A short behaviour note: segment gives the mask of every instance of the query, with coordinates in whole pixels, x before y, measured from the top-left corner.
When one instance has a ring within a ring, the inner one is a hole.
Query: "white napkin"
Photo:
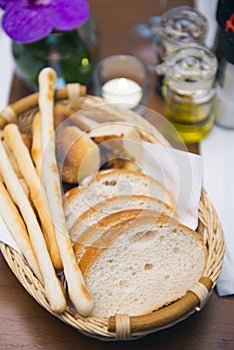
[[[171,192],[174,197],[176,205],[176,209],[179,216],[180,222],[194,229],[197,227],[198,219],[198,208],[201,191],[202,181],[202,160],[200,156],[177,150],[145,142],[143,142],[142,149],[142,155],[140,163],[143,172],[150,175],[158,180],[166,186]],[[17,247],[9,232],[2,221],[0,221],[0,240],[17,250]]]
[[[0,218],[0,241],[1,241],[7,245],[8,245],[17,251],[20,252],[15,241],[9,231],[1,217]]]
[[[217,291],[220,296],[222,296],[234,294],[234,131],[224,129],[214,126],[214,127],[208,136],[201,142],[200,149],[201,154],[204,160],[204,186],[210,199],[216,210],[224,232],[226,249],[222,271],[217,283]]]
[[[175,201],[175,207],[178,214],[180,222],[188,226],[193,229],[196,229],[198,222],[198,209],[201,192],[203,167],[202,166],[202,159],[200,156],[190,153],[145,142],[143,144],[144,149],[141,167],[145,173],[153,177],[165,185],[165,187],[169,189],[173,196]]]

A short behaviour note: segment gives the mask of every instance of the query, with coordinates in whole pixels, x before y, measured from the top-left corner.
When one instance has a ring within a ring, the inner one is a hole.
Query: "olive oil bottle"
[[[175,127],[185,143],[195,143],[201,141],[213,126],[214,120],[214,110],[216,90],[215,85],[215,79],[218,63],[215,55],[210,51],[202,46],[188,46],[179,49],[169,55],[163,64],[164,78],[162,90],[165,101],[165,115],[171,124]]]

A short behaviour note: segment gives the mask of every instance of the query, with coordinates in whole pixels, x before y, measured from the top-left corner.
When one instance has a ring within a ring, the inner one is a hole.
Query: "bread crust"
[[[37,172],[40,178],[41,167],[42,165],[42,156],[41,131],[40,124],[41,126],[40,117],[40,112],[37,112],[35,116],[34,117],[32,124],[32,134],[33,134],[31,151],[31,155],[36,168]]]
[[[207,260],[207,250],[203,239],[197,232],[182,224],[177,220],[175,218],[169,217],[165,214],[154,211],[145,211],[146,215],[140,216],[142,210],[125,210],[121,212],[114,213],[104,218],[98,223],[96,229],[94,226],[93,229],[96,232],[102,227],[112,226],[109,229],[105,230],[101,237],[97,238],[93,245],[87,248],[84,253],[80,261],[80,267],[84,275],[88,274],[89,269],[97,258],[101,254],[108,248],[111,246],[118,236],[124,233],[126,228],[131,225],[131,227],[135,226],[144,225],[147,221],[147,224],[156,225],[165,225],[169,224],[172,226],[178,226],[196,237],[203,247],[203,249]],[[77,256],[81,245],[79,241],[74,246],[74,251]],[[119,219],[121,215],[121,221]]]
[[[39,106],[41,114],[42,145],[43,155],[42,175],[44,180],[45,188],[51,215],[54,225],[56,237],[63,265],[65,278],[66,278],[68,289],[68,293],[71,300],[79,313],[84,316],[88,316],[91,312],[93,308],[93,301],[87,289],[81,272],[76,260],[69,236],[67,231],[62,204],[62,199],[60,179],[57,166],[54,128],[53,101],[53,94],[56,75],[53,69],[49,68],[46,68],[39,73],[39,87],[40,91],[39,96]]]
[[[142,195],[125,195],[127,196],[112,197],[100,202],[93,208],[86,210],[82,215],[77,218],[70,231],[70,237],[73,242],[78,240],[81,244],[81,248],[86,245],[93,236],[95,236],[95,228],[101,227],[102,219],[105,217],[112,217],[112,215],[118,217],[118,213],[126,210],[135,210],[138,216],[142,215],[147,215],[150,211],[154,210],[160,213],[164,213],[168,215],[168,216],[177,217],[177,215],[173,208],[169,206],[165,203],[155,198]],[[129,201],[130,203],[127,208],[122,207],[119,209],[108,213],[108,208],[113,204],[115,205],[119,202],[128,202]],[[89,221],[92,216],[98,215],[99,211],[101,214],[98,219],[91,225],[84,225]],[[160,207],[160,209],[146,207],[149,202],[155,206]],[[141,207],[135,203],[137,202],[141,202]],[[77,241],[75,245],[78,245]]]
[[[43,281],[36,257],[31,244],[26,227],[22,218],[16,206],[1,181],[0,182],[0,194],[1,198],[0,203],[0,214],[4,222],[11,234],[20,250],[26,259],[29,265],[39,280],[43,283]]]
[[[124,264],[125,260],[118,260],[118,254],[123,257],[127,255],[126,251],[124,256],[120,253],[125,251],[126,246],[125,244],[116,246],[118,253],[110,252],[114,247],[115,240],[119,242],[120,245],[123,241],[119,240],[123,234],[133,232],[132,243],[142,247],[141,249],[142,255],[146,246],[149,252],[154,241],[154,237],[160,237],[160,231],[167,227],[170,231],[165,230],[163,233],[166,239],[168,233],[172,243],[171,253],[177,248],[180,241],[180,235],[189,242],[190,242],[189,234],[193,236],[192,243],[198,248],[199,256],[201,259],[201,265],[199,260],[200,267],[196,268],[194,272],[191,271],[193,277],[190,278],[188,274],[189,272],[188,268],[184,267],[186,278],[183,285],[183,280],[178,279],[179,283],[175,288],[169,289],[168,298],[164,300],[164,294],[160,295],[161,285],[157,286],[157,293],[158,297],[155,300],[155,305],[147,308],[141,312],[147,313],[169,304],[174,301],[183,296],[191,285],[199,280],[203,275],[208,255],[206,246],[200,235],[195,231],[181,224],[176,220],[172,219],[169,222],[166,215],[162,214],[156,221],[154,216],[141,217],[136,221],[129,219],[127,213],[122,214],[126,217],[126,220],[113,225],[110,229],[105,230],[101,237],[95,242],[95,246],[86,249],[80,261],[80,266],[85,276],[90,289],[94,294],[94,299],[98,305],[98,315],[94,309],[94,315],[101,317],[108,316],[104,313],[108,310],[105,310],[103,315],[100,315],[100,311],[104,308],[103,301],[103,295],[105,299],[105,294],[100,294],[102,302],[100,303],[97,287],[101,282],[97,282],[97,286],[92,289],[91,285],[92,285],[90,273],[98,274],[97,266],[101,268],[102,273],[112,273],[112,276],[104,278],[100,277],[103,282],[108,280],[110,283],[106,282],[108,287],[102,289],[102,293],[108,292],[113,289],[116,284],[113,280],[113,288],[112,286],[111,278],[115,279],[115,275],[113,273],[117,274],[116,278],[117,282],[124,278],[123,282],[125,283],[128,274],[124,274],[124,277],[117,272],[119,268],[124,270],[124,266],[128,267],[129,266]],[[111,302],[112,308],[119,292],[127,300],[127,298],[133,299],[136,293],[128,293],[128,287],[132,292],[141,282],[141,278],[138,274],[138,281],[136,285],[129,284],[126,288],[126,296],[125,293],[125,288],[118,290],[116,295],[106,295],[107,304],[108,306]],[[106,250],[109,258],[100,259],[100,263],[97,264],[94,271],[91,269],[93,265]],[[177,268],[176,264],[172,265],[172,261],[170,264],[171,268],[176,270],[172,273],[173,277]],[[154,270],[156,274],[161,263],[161,259]],[[143,263],[147,262],[147,254],[145,258],[139,257]],[[112,263],[116,265],[115,272],[111,272]],[[129,274],[137,273],[138,270],[130,270]],[[117,306],[121,309],[117,311],[114,311],[122,313],[121,303]],[[133,261],[138,261],[138,256],[133,256]],[[177,238],[174,245],[173,240],[174,233]],[[111,259],[114,255],[114,263],[106,259]],[[156,247],[159,247],[160,242],[158,238]],[[130,282],[134,284],[134,277],[132,277]],[[152,305],[152,300],[148,299],[149,303],[148,305]],[[166,258],[166,254],[163,262],[167,265]],[[154,259],[149,261],[154,265]],[[192,268],[193,261],[189,260]],[[142,283],[147,287],[143,278]],[[147,270],[147,264],[145,263],[145,270]],[[149,266],[149,271],[151,271],[152,266]],[[175,262],[175,264],[178,258],[178,254]],[[151,281],[155,278],[152,276]],[[106,262],[109,266],[105,266]],[[160,280],[163,283],[162,277]],[[95,280],[93,285],[96,285]],[[172,281],[168,283],[173,283],[173,279]],[[134,315],[136,315],[133,310],[132,309]],[[169,242],[165,244],[171,244]],[[130,255],[130,260],[132,256]]]
[[[119,176],[125,175],[129,176],[133,178],[135,177],[137,182],[137,178],[143,178],[149,181],[162,188],[165,192],[166,197],[165,198],[165,202],[173,207],[174,205],[174,200],[172,195],[169,191],[163,184],[152,177],[151,176],[141,172],[133,170],[121,169],[108,169],[106,170],[102,170],[98,172],[96,176],[92,181],[99,181],[104,180],[110,176],[116,176],[116,178]]]
[[[44,191],[44,189],[41,185],[39,177],[35,169],[30,156],[29,152],[22,139],[18,128],[16,124],[8,124],[4,129],[4,134],[5,140],[8,146],[11,150],[15,157],[16,162],[18,166],[25,181],[29,188],[32,201],[36,209],[41,222],[43,228],[43,232],[49,253],[56,271],[61,271],[63,268],[61,259],[55,235],[54,226],[52,222],[50,217],[48,205]]]
[[[89,134],[95,142],[99,145],[101,152],[102,163],[105,169],[112,169],[114,168],[119,169],[140,170],[140,167],[138,165],[141,161],[143,152],[142,141],[138,129],[134,126],[127,123],[115,122],[109,123],[101,123],[94,127],[89,131]]]
[[[97,145],[92,140],[87,133],[84,132],[75,126],[68,126],[58,128],[56,134],[57,156],[58,163],[62,179],[64,182],[76,184],[91,174],[95,174],[99,170],[100,164],[100,151]]]
[[[85,247],[86,248],[79,262],[80,267],[84,275],[87,274],[89,269],[100,254],[106,249],[112,245],[116,238],[124,232],[126,225],[138,225],[144,223],[149,220],[152,220],[152,225],[161,222],[163,218],[165,223],[170,223],[175,225],[179,224],[177,220],[163,213],[153,210],[129,209],[116,212],[111,214],[98,221],[97,223],[89,228],[83,232],[82,237],[79,237],[79,240],[75,243],[73,248],[77,259],[80,257],[80,254],[88,240],[92,237],[97,237],[93,242],[91,246]]]
[[[56,313],[60,313],[64,311],[66,306],[66,302],[62,287],[57,277],[48,252],[41,229],[34,211],[32,208],[30,203],[24,192],[18,179],[13,169],[12,168],[1,141],[0,142],[0,168],[3,179],[8,191],[10,194],[13,200],[19,209],[22,216],[27,227],[27,231],[28,231],[34,252],[36,256],[43,281],[46,296],[50,304],[51,309]]]
[[[96,204],[108,198],[117,196],[141,194],[157,198],[164,202],[166,202],[169,206],[174,207],[174,201],[170,192],[159,182],[148,176],[137,171],[122,169],[113,169],[111,170],[103,170],[98,172],[95,178],[88,179],[79,186],[67,191],[64,197],[64,208],[68,230],[70,231],[77,218],[85,211],[89,208],[98,205]],[[76,205],[77,198],[80,198],[81,205]]]
[[[116,204],[119,202],[129,202],[131,207],[134,207],[134,209],[139,209],[143,211],[146,210],[154,210],[147,207],[148,203],[156,205],[162,209],[157,211],[163,212],[167,215],[177,217],[177,214],[173,208],[164,202],[156,198],[143,195],[122,195],[124,196],[112,197],[108,198],[98,203],[93,207],[90,208],[81,214],[73,225],[71,229],[70,234],[71,239],[73,239],[73,235],[72,232],[78,230],[79,232],[79,226],[80,222],[87,222],[89,218],[96,214],[99,212],[104,213],[100,215],[103,217],[126,209],[133,209],[131,208],[127,208],[123,208],[109,212],[108,211],[112,204]],[[141,208],[137,208],[135,203],[138,201],[141,202]],[[101,219],[101,218],[97,220],[99,221]],[[88,227],[90,225],[87,225],[87,229]],[[79,234],[80,239],[82,239]]]
[[[164,187],[161,183],[150,176],[135,170],[119,169],[104,169],[106,170],[101,170],[97,173],[95,177],[92,177],[90,181],[86,182],[85,181],[85,185],[81,184],[82,187],[88,186],[91,182],[103,180],[111,175],[115,175],[116,177],[123,175],[130,175],[130,176],[138,178],[139,177],[144,178],[148,178],[154,182],[161,187],[164,188]],[[65,196],[68,201],[72,201],[73,197],[76,197],[78,192],[80,191],[80,187],[75,187],[70,190],[66,192]],[[174,202],[175,201],[171,198],[172,196],[169,192],[168,195],[170,199],[170,201]],[[166,188],[164,190],[168,191]]]
[[[102,170],[97,173],[95,177],[91,179],[88,183],[82,184],[81,186],[75,187],[71,189],[65,193],[65,201],[68,205],[78,196],[81,191],[85,190],[85,188],[88,188],[89,184],[100,181],[104,180],[110,176],[116,176],[116,179],[117,178],[119,174],[121,176],[122,174],[132,176],[130,177],[136,178],[136,182],[138,177],[146,179],[149,179],[158,186],[162,188],[165,191],[168,201],[167,205],[172,207],[173,208],[175,203],[171,193],[164,187],[161,183],[150,176],[142,173],[138,171],[122,169],[108,169],[106,170]]]
[[[54,107],[54,123],[55,129],[61,126],[63,127],[68,126],[75,126],[84,131],[89,131],[89,126],[79,117],[78,113],[75,113],[73,109],[69,106],[71,105],[66,105],[61,102],[57,102]],[[86,87],[80,86],[81,90]],[[81,91],[81,92],[81,97],[84,92]]]

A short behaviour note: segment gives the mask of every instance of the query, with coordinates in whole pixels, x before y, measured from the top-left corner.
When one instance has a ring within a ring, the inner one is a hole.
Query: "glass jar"
[[[163,86],[162,90],[166,105],[165,110],[165,115],[177,130],[185,143],[194,143],[198,142],[206,135],[213,125],[214,119],[214,113],[213,109],[216,89],[215,88],[215,79],[217,68],[217,60],[215,55],[211,51],[200,46],[192,46],[179,49],[169,55],[164,63],[158,67],[158,72],[164,74]]]
[[[203,45],[206,37],[208,22],[205,16],[197,10],[191,7],[187,6],[179,6],[169,10],[162,15],[160,23],[158,27],[159,35],[158,61],[162,63],[166,59],[169,54],[183,46],[196,45]],[[162,96],[162,92],[163,76],[158,76],[156,84],[156,90],[159,95]]]
[[[197,10],[188,6],[178,6],[164,13],[161,18],[160,27],[160,56],[161,60],[164,60],[168,54],[183,46],[187,46],[193,44],[203,45],[206,36],[208,23],[206,17],[201,13]]]
[[[57,88],[62,87],[66,84],[78,82],[82,84],[87,84],[90,80],[93,71],[97,42],[97,35],[98,35],[96,23],[92,17],[90,19],[78,28],[71,31],[54,31],[46,37],[36,42],[28,44],[24,44],[12,41],[12,51],[17,75],[25,82],[27,86],[33,90],[37,90],[38,86],[38,74],[44,67],[49,66],[53,68],[56,72],[58,77],[56,85]]]

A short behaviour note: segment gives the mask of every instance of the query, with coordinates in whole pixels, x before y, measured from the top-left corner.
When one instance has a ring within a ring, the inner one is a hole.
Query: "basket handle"
[[[196,310],[200,310],[204,305],[208,298],[209,294],[212,290],[214,284],[212,280],[208,277],[203,277],[199,280],[198,285],[201,285],[200,288],[191,288],[182,298],[175,302],[152,313],[138,316],[134,316],[128,317],[129,321],[126,321],[126,315],[114,316],[109,317],[108,331],[112,332],[116,332],[116,338],[120,339],[122,336],[129,337],[131,333],[136,332],[143,332],[158,328],[164,328],[169,324],[178,323],[176,322],[185,318]],[[125,326],[129,328],[124,330],[123,322]],[[124,316],[124,319],[121,317]]]
[[[0,114],[0,129],[3,129],[6,124],[11,123],[17,123],[17,116],[29,109],[38,107],[38,99],[39,93],[35,93],[19,100],[13,104],[9,105],[2,110]],[[86,86],[78,84],[68,84],[63,88],[55,90],[55,94],[54,96],[55,100],[59,100],[68,99],[70,103],[71,107],[77,107],[80,101],[80,97],[86,96]]]
[[[67,92],[69,104],[71,108],[75,108],[79,107],[80,103],[80,97],[82,97],[86,95],[86,86],[83,86],[77,83],[75,84],[67,84],[66,89],[67,87]]]

